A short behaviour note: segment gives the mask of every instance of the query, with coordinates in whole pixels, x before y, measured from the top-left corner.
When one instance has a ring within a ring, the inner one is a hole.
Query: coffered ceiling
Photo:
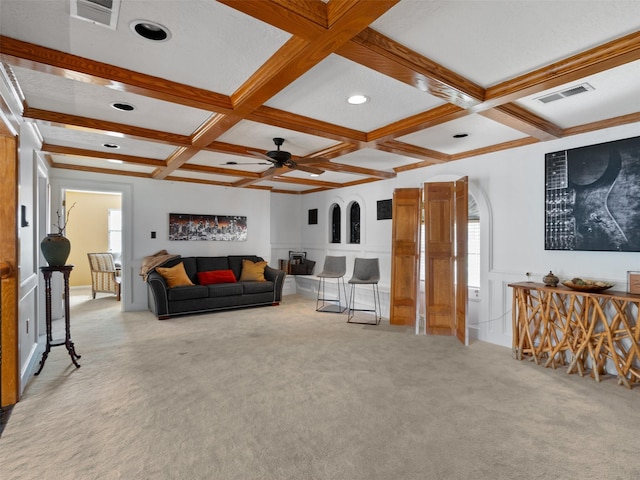
[[[15,97],[0,103],[0,112],[10,123],[18,113],[34,125],[43,141],[42,152],[52,167],[133,176],[301,194],[395,177],[398,172],[623,124],[640,121],[640,5],[639,1],[329,0],[0,0],[0,59],[5,86]],[[303,167],[322,168],[322,175],[311,177],[307,171],[285,167],[275,168],[259,154],[275,149],[272,138],[285,138],[283,148]],[[136,34],[134,24],[165,26],[169,37],[155,42]],[[351,106],[346,100],[353,94],[366,95],[368,102]],[[114,103],[133,105],[129,112],[112,108]],[[95,21],[73,17],[75,10]]]

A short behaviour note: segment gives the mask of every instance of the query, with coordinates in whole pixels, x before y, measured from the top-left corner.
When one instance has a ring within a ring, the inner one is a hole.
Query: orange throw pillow
[[[164,278],[167,283],[169,288],[180,286],[187,286],[194,285],[189,278],[185,271],[184,264],[181,262],[172,267],[157,267],[155,270]]]
[[[249,260],[245,259],[242,262],[242,267],[241,276],[239,281],[256,281],[265,282],[264,271],[267,265],[267,261],[257,262],[253,262]]]

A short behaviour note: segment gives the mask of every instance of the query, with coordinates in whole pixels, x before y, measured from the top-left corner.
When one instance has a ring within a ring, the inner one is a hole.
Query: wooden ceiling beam
[[[512,102],[520,98],[535,94],[551,88],[559,87],[570,82],[580,80],[588,76],[635,61],[640,60],[640,30],[620,38],[577,54],[536,70],[487,88],[484,103],[475,107],[480,110]]]
[[[418,159],[422,161],[430,162],[432,164],[449,162],[449,156],[443,153],[421,147],[404,143],[397,141],[386,141],[388,142],[378,144],[376,148],[381,151]]]
[[[479,104],[484,100],[485,91],[482,87],[395,41],[370,28],[366,28],[347,43],[336,50],[336,53],[348,59],[384,74],[459,107],[467,109]]]
[[[29,119],[44,122],[65,128],[77,128],[109,135],[116,135],[119,137],[124,137],[161,143],[172,145],[186,146],[191,144],[189,137],[182,135],[112,122],[56,112],[33,108],[26,106],[23,113],[23,117]]]
[[[362,142],[366,141],[367,134],[364,132],[329,123],[266,106],[261,106],[247,116],[247,120],[275,126],[312,135],[320,136],[342,142]]]
[[[67,156],[95,158],[110,160],[118,160],[127,163],[160,167],[165,164],[164,160],[122,154],[84,149],[44,143],[42,146],[41,151],[49,153]]]
[[[501,105],[494,108],[479,112],[480,115],[543,141],[556,139],[562,137],[562,129],[558,126],[538,116],[514,103]]]
[[[413,133],[460,118],[470,115],[470,112],[452,104],[445,104],[429,110],[401,120],[372,131],[367,134],[367,140],[382,143],[393,140],[399,137]]]
[[[219,113],[226,113],[233,110],[229,97],[199,88],[144,74],[96,61],[3,36],[0,36],[0,59],[16,66],[96,85],[108,87],[178,104]]]

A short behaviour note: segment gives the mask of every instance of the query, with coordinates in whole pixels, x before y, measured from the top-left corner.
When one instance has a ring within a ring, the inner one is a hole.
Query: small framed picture
[[[628,278],[627,287],[627,292],[633,294],[640,294],[640,271],[627,271]]]
[[[318,224],[318,210],[317,208],[315,209],[309,209],[308,212],[308,224],[310,225],[314,225]]]

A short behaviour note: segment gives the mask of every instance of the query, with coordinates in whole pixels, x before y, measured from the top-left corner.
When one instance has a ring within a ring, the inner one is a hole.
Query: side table
[[[53,266],[39,267],[43,274],[45,283],[46,315],[46,347],[41,360],[39,368],[35,375],[40,373],[51,349],[51,347],[65,345],[68,352],[74,365],[78,368],[80,367],[76,360],[82,357],[76,353],[74,344],[71,340],[70,335],[70,319],[69,296],[69,277],[74,265],[66,265],[62,266]],[[51,279],[53,272],[58,272],[62,273],[64,280],[64,308],[65,330],[65,338],[54,342],[52,335],[51,302]]]

